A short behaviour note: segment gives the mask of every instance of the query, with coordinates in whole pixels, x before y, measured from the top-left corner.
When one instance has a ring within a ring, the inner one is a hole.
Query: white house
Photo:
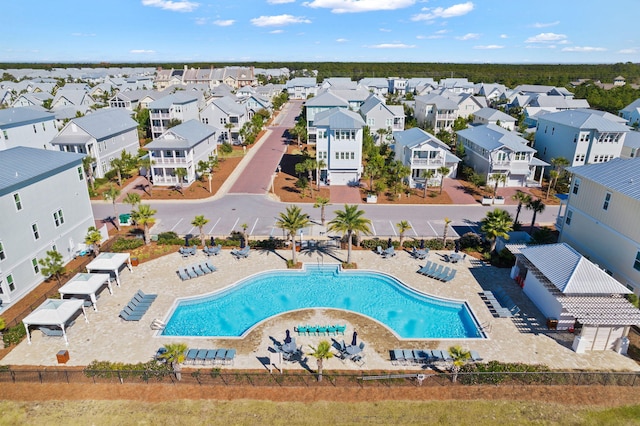
[[[123,150],[136,157],[139,145],[137,122],[133,120],[126,109],[117,109],[103,109],[79,118],[72,119],[53,140],[52,144],[58,147],[60,151],[75,152],[89,155],[95,159],[93,177],[102,178],[111,168],[111,160],[120,157]]]
[[[458,116],[458,103],[455,101],[441,95],[435,93],[431,93],[427,95],[415,97],[415,106],[414,113],[418,123],[431,127],[436,132],[443,130],[450,130],[455,120]]]
[[[626,126],[618,122],[619,118],[611,114],[587,109],[569,110],[546,114],[539,117],[537,127],[534,146],[542,160],[549,162],[554,158],[562,157],[568,160],[571,167],[591,163],[605,162],[620,156],[625,137],[629,130]]]
[[[150,103],[148,107],[150,116],[152,139],[156,138],[166,131],[171,120],[176,120],[183,122],[194,119],[199,120],[199,109],[198,102],[201,95],[190,92],[179,91],[173,94],[165,96]]]
[[[12,147],[21,146],[44,149],[53,149],[51,142],[58,133],[55,123],[55,115],[38,108],[24,107],[15,108],[0,109],[0,150],[4,150]]]
[[[503,112],[489,107],[485,107],[478,110],[473,114],[473,124],[491,124],[498,125],[510,131],[514,131],[516,124],[516,119],[513,117]]]
[[[360,113],[373,136],[377,138],[380,136],[377,133],[381,128],[389,132],[389,136],[393,133],[404,130],[404,125],[405,117],[403,105],[386,105],[384,100],[375,95],[371,95],[360,108]]]
[[[303,100],[316,95],[318,88],[317,83],[315,78],[311,77],[296,77],[286,82],[286,90],[288,94],[290,99],[294,99]]]
[[[627,335],[631,326],[640,324],[640,311],[623,297],[629,290],[566,243],[525,247],[506,245],[516,257],[516,262],[510,274],[522,286],[523,291],[547,319],[547,325],[551,328],[573,331],[576,335],[573,344],[573,349],[578,352],[616,349]]]
[[[624,144],[621,151],[621,158],[625,159],[634,158],[640,156],[640,131],[630,131],[625,138]]]
[[[88,228],[95,224],[82,166],[83,155],[25,147],[15,147],[0,152],[0,209],[2,216],[0,223],[0,298],[4,306],[18,300],[44,280],[37,260],[46,257],[46,251],[56,249],[67,263],[83,245]]]
[[[449,169],[448,174],[444,177],[456,177],[458,164],[461,160],[451,152],[448,146],[434,136],[419,128],[414,128],[394,133],[395,145],[394,143],[395,159],[400,161],[411,169],[411,173],[409,179],[409,186],[412,188],[425,185],[430,186],[438,185],[442,176],[439,171],[440,167],[445,167]],[[426,175],[428,170],[433,170],[432,182],[426,182]]]
[[[243,125],[249,120],[247,107],[237,102],[237,98],[232,95],[219,98],[213,98],[209,103],[200,113],[200,121],[205,124],[219,128],[224,129],[224,133],[217,135],[230,143],[240,143],[239,132]]]
[[[325,163],[321,170],[320,179],[330,185],[347,185],[359,181],[362,173],[362,146],[364,122],[359,114],[344,108],[335,108],[315,114],[314,125],[317,129],[316,152],[316,161]]]
[[[608,162],[568,168],[573,176],[561,227],[560,241],[568,243],[601,267],[611,273],[613,277],[640,296],[640,228],[637,223],[640,216],[640,158],[627,159],[615,159]]]
[[[149,151],[152,164],[152,180],[154,185],[167,186],[175,185],[188,186],[197,179],[197,170],[199,161],[207,161],[218,156],[217,148],[219,136],[223,130],[201,123],[197,120],[190,120],[168,130],[159,137],[145,146]],[[183,182],[179,182],[174,170],[179,168],[186,169],[187,173]]]
[[[325,90],[318,95],[306,101],[304,105],[306,112],[307,127],[308,143],[312,144],[316,143],[316,133],[317,131],[315,123],[315,118],[316,114],[336,108],[349,109],[349,105],[348,101],[334,94],[330,91]]]
[[[488,182],[494,174],[500,174],[508,176],[504,186],[510,187],[535,186],[539,185],[534,179],[537,167],[549,166],[548,164],[534,157],[536,150],[528,146],[526,140],[514,133],[494,124],[472,126],[457,132],[457,144],[463,146],[466,154],[466,162],[481,176]]]

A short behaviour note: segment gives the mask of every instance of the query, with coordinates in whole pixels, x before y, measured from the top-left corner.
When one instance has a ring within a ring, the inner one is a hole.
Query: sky
[[[640,31],[638,27],[638,0],[619,0],[611,4],[598,0],[330,0],[62,0],[55,1],[20,0],[3,2],[0,23],[0,62],[122,62],[151,63],[280,61],[510,63],[599,63],[640,62]]]

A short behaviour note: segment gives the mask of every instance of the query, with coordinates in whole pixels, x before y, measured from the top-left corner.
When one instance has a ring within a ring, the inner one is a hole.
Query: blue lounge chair
[[[215,356],[215,361],[213,361],[217,364],[223,364],[227,351],[226,347],[222,349],[218,349]]]
[[[184,269],[186,273],[187,273],[190,278],[197,278],[198,275],[193,270],[192,268],[186,267]]]
[[[212,273],[213,272],[217,271],[217,269],[210,261],[206,261],[205,264],[209,269]]]
[[[346,325],[337,325],[336,328],[336,333],[341,333],[339,334],[344,335],[346,330]]]
[[[476,362],[481,361],[484,359],[479,355],[477,351],[471,349],[470,354],[472,361]]]
[[[449,352],[449,351],[442,351],[443,357],[445,361],[450,362],[454,360]]]
[[[440,281],[449,274],[450,270],[451,269],[447,266],[443,268],[443,269],[440,273],[436,274],[431,278],[433,278]]]
[[[308,327],[299,325],[293,330],[297,332],[299,336],[302,335],[306,335],[307,333],[307,328]]]
[[[438,267],[438,266],[443,267],[434,262],[435,263],[432,263],[430,268],[422,274],[429,277],[430,277],[435,273]]]
[[[403,349],[403,355],[405,360],[407,364],[415,364],[416,362],[412,350],[405,349],[404,351]]]
[[[195,362],[197,363],[204,364],[206,359],[208,350],[204,349],[201,349],[197,351]]]
[[[316,326],[307,326],[307,331],[308,335],[317,335],[318,329],[318,327]]]
[[[381,246],[377,246],[376,249],[376,254],[380,255],[384,255],[382,254],[384,253]]]
[[[215,349],[208,349],[205,358],[205,362],[213,364],[215,359],[215,354],[216,356],[217,350]]]
[[[433,278],[441,273],[444,267],[441,263],[440,265],[438,265],[434,271],[427,274],[429,277]]]
[[[318,325],[317,330],[318,335],[325,336],[327,331],[327,327],[325,326],[319,326]]]
[[[191,265],[187,268],[189,268],[195,272],[197,276],[202,276],[205,274],[198,265]]]
[[[199,351],[199,349],[188,349],[188,350],[185,356],[185,363],[191,363],[191,364],[195,363],[196,357]]]
[[[63,332],[61,328],[54,328],[43,326],[38,328],[45,336],[50,337],[61,337],[63,336]]]
[[[429,271],[433,264],[433,262],[431,261],[427,261],[425,265],[426,266],[421,267],[417,272],[424,275],[425,274]]]
[[[140,290],[138,290],[134,296],[137,299],[143,301],[153,301],[157,298],[157,294],[146,294]]]
[[[328,326],[327,329],[327,333],[330,335],[336,335],[337,333],[337,327],[335,326]]]
[[[126,307],[120,312],[119,316],[126,321],[139,321],[142,317],[146,311],[144,312],[137,312],[130,308]]]
[[[183,269],[179,269],[178,271],[177,269],[177,273],[182,281],[186,281],[186,280],[190,279],[190,278]]]
[[[451,269],[450,273],[445,277],[442,280],[442,281],[447,282],[452,281],[456,274],[457,269]]]
[[[431,355],[430,350],[415,350],[413,351],[414,355],[414,358],[420,363],[427,363],[431,357]]]
[[[406,363],[406,359],[405,361],[403,350],[397,349],[393,349],[391,352],[391,361],[393,365],[405,365]]]
[[[435,362],[439,362],[444,361],[445,358],[444,357],[443,351],[439,350],[433,350],[431,351],[432,355],[432,360]]]
[[[235,349],[228,349],[226,352],[224,359],[224,364],[227,365],[232,365],[234,362],[236,351]]]

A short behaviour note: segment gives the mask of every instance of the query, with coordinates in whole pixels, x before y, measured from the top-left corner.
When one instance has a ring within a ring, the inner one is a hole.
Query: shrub
[[[471,249],[475,251],[481,251],[481,250],[483,244],[482,239],[477,233],[469,232],[462,235],[459,240],[460,248],[462,250],[467,249]]]
[[[219,146],[219,149],[222,154],[229,154],[233,152],[233,148],[231,144],[227,142],[226,142]]]
[[[21,323],[7,329],[3,333],[3,337],[4,347],[8,347],[20,343],[26,336],[26,330],[23,324]]]
[[[154,360],[144,363],[130,364],[114,362],[93,360],[84,370],[84,374],[88,377],[110,378],[117,377],[122,379],[129,377],[138,377],[147,380],[152,377],[156,377],[159,381],[166,375],[172,372],[171,366],[166,363],[158,362]]]
[[[638,308],[640,308],[640,301],[639,297],[635,294],[627,294],[626,297],[628,301]]]
[[[144,240],[136,238],[132,239],[128,238],[119,238],[112,244],[111,250],[115,252],[121,252],[133,250],[144,245]]]

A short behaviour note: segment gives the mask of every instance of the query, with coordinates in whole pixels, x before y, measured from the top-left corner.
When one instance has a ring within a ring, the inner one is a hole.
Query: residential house
[[[381,97],[385,97],[389,92],[389,81],[385,78],[362,78],[358,83],[359,86],[363,87],[372,93],[376,95]]]
[[[567,243],[605,270],[635,293],[640,295],[640,229],[638,222],[640,207],[640,157],[629,159],[614,159],[605,163],[590,164],[566,169],[573,175],[564,214],[559,214],[560,241]]]
[[[547,319],[548,328],[571,332],[575,334],[572,347],[575,352],[614,350],[622,347],[622,341],[627,338],[631,326],[640,325],[640,311],[623,297],[629,290],[566,243],[522,247],[506,246],[517,258],[510,275],[522,286],[523,291]]]
[[[395,77],[390,77],[386,80],[388,80],[389,89],[389,93],[400,96],[404,96],[407,93],[412,93],[408,86],[408,81],[410,81],[405,78]]]
[[[51,104],[51,109],[59,109],[71,106],[76,107],[80,107],[85,111],[97,102],[86,92],[78,88],[70,89],[65,89],[66,86],[57,90]]]
[[[296,77],[286,82],[286,90],[289,96],[289,99],[293,99],[302,100],[307,99],[312,96],[316,96],[318,88],[316,79],[313,77]]]
[[[351,111],[346,108],[335,107],[315,114],[314,125],[317,134],[316,145],[316,160],[319,164],[323,163],[325,167],[320,167],[320,179],[329,185],[346,185],[358,182],[362,174],[362,146],[364,121],[358,113]]]
[[[147,108],[149,103],[163,96],[156,92],[149,90],[130,90],[126,91],[120,91],[110,98],[108,103],[110,108],[122,108],[132,112],[138,110],[138,108]],[[149,100],[145,103],[148,98]]]
[[[150,103],[149,108],[152,138],[154,139],[158,137],[168,129],[171,121],[176,120],[180,122],[185,122],[194,119],[199,120],[199,108],[198,104],[201,96],[192,92],[179,91],[175,93],[162,97]]]
[[[273,110],[273,106],[269,100],[255,94],[244,98],[240,99],[240,104],[244,106],[247,112],[247,119],[251,120],[257,111],[265,110],[272,114]]]
[[[184,71],[183,69],[166,69],[158,68],[155,76],[154,83],[157,90],[162,91],[171,86],[176,85],[181,85],[183,77]]]
[[[621,158],[626,159],[634,158],[640,156],[640,131],[629,131],[626,136],[624,144],[621,151]]]
[[[60,151],[88,154],[95,159],[92,172],[95,178],[103,178],[111,168],[111,160],[120,156],[123,150],[137,158],[139,144],[137,122],[132,119],[128,111],[119,109],[103,109],[79,118],[75,118],[68,122],[53,140],[52,144],[58,147]]]
[[[448,146],[437,138],[429,133],[419,128],[414,128],[394,133],[395,145],[394,143],[395,159],[400,161],[411,170],[408,183],[411,188],[438,185],[443,176],[440,171],[440,168],[445,167],[449,169],[448,173],[443,177],[455,177],[457,173],[458,164],[461,160],[451,152]],[[427,182],[427,170],[432,170],[434,174],[431,181]]]
[[[194,119],[185,122],[169,129],[153,141],[145,146],[149,151],[152,164],[152,180],[154,185],[167,186],[177,185],[182,186],[188,186],[198,178],[197,171],[199,162],[216,158],[218,154],[217,148],[219,136],[223,130],[202,123]],[[179,168],[186,169],[187,172],[183,182],[179,182],[179,177],[174,173]]]
[[[307,100],[304,104],[306,112],[307,128],[308,143],[315,144],[317,131],[315,124],[315,116],[320,113],[336,108],[349,109],[349,104],[347,100],[337,96],[330,91],[324,90],[316,96]]]
[[[640,98],[634,101],[619,111],[619,116],[625,119],[628,125],[636,128],[637,129],[640,125]]]
[[[13,102],[12,107],[44,107],[44,102],[47,100],[52,100],[54,96],[49,93],[45,92],[40,92],[36,93],[24,93],[17,97],[17,99]]]
[[[502,185],[508,187],[539,186],[534,180],[538,166],[543,168],[549,165],[533,156],[537,151],[527,145],[527,140],[514,133],[494,124],[485,124],[483,125],[471,126],[457,132],[457,144],[464,148],[466,162],[476,173],[484,178],[487,182],[491,181],[493,175],[498,174],[506,175],[508,180]]]
[[[14,303],[46,279],[37,260],[45,258],[48,250],[57,250],[65,263],[73,258],[84,243],[85,236],[89,227],[95,224],[82,165],[83,155],[25,147],[15,147],[0,152],[0,209],[2,216],[0,223],[0,297],[3,307]]]
[[[321,89],[348,90],[355,90],[357,87],[357,82],[352,80],[348,77],[330,77],[325,79],[320,85]]]
[[[465,93],[470,95],[474,93],[474,83],[470,82],[465,78],[444,78],[439,81],[439,87],[446,89],[454,93],[459,94]]]
[[[234,144],[241,143],[239,134],[240,130],[245,123],[249,121],[247,109],[242,105],[238,103],[236,98],[233,95],[220,98],[213,98],[205,108],[200,113],[200,121],[204,124],[210,125],[225,130],[218,136],[223,140]]]
[[[549,162],[554,158],[562,157],[568,160],[571,167],[591,163],[605,162],[620,156],[625,137],[629,130],[627,126],[617,122],[619,118],[611,114],[593,110],[585,109],[583,110],[569,110],[546,114],[538,118],[537,128],[534,145],[540,158],[545,161]]]
[[[43,149],[52,149],[52,141],[57,134],[57,129],[55,123],[55,116],[47,111],[33,107],[21,107],[17,108],[0,109],[0,150],[4,150],[18,146],[22,146]]]
[[[386,105],[385,101],[372,93],[361,107],[359,111],[370,131],[380,142],[380,135],[378,132],[382,129],[388,132],[387,136],[390,140],[392,133],[404,130],[404,123],[405,117],[403,105]]]
[[[507,90],[503,84],[495,83],[480,83],[475,85],[474,93],[485,98],[490,102],[497,102],[504,94]]]
[[[513,117],[501,111],[492,108],[486,107],[487,108],[482,108],[473,114],[473,124],[494,124],[504,128],[510,131],[514,131],[516,124],[516,119]]]
[[[415,107],[414,112],[416,119],[420,125],[432,128],[436,133],[442,130],[450,130],[453,126],[454,121],[458,116],[458,102],[438,94],[431,93],[427,95],[415,97]]]
[[[224,76],[222,82],[225,83],[235,89],[237,89],[247,85],[254,86],[258,84],[258,81],[254,73],[254,67],[229,66],[224,68]]]

